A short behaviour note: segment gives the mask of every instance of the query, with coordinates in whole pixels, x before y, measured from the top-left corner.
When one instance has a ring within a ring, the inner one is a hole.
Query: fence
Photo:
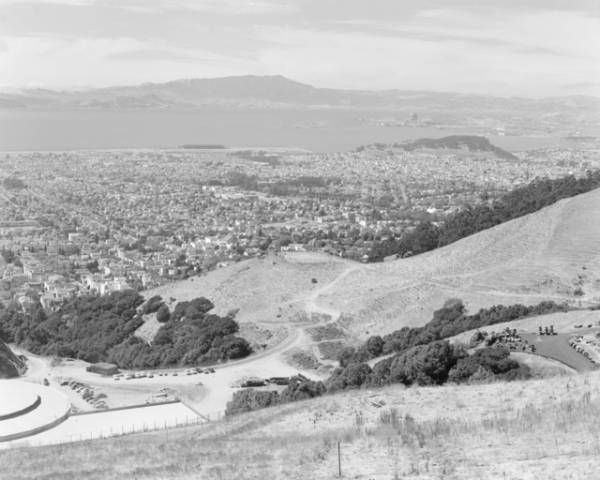
[[[52,416],[52,418],[41,424],[29,427],[21,428],[13,433],[0,435],[0,448],[11,446],[16,442],[20,443],[20,439],[30,437],[52,429],[64,422],[69,418],[69,414],[67,411],[65,414]]]
[[[66,433],[55,430],[46,431],[47,435],[42,435],[37,438],[32,437],[16,441],[10,441],[1,446],[10,448],[19,447],[34,447],[103,439],[139,433],[158,431],[204,424],[210,420],[210,416],[188,415],[161,421],[157,420],[149,422],[123,423],[118,426],[100,426],[91,422],[87,429],[83,427],[81,432],[75,433],[68,432],[69,424],[82,419],[86,420],[100,417],[107,413],[111,413],[111,409],[99,412],[91,412],[80,415],[73,415],[63,422],[62,428],[67,428]],[[216,415],[211,418],[216,420]],[[120,411],[125,409],[116,409]]]

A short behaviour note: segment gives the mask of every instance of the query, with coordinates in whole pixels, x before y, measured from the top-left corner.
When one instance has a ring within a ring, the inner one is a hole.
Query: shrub
[[[219,356],[223,359],[236,359],[243,358],[249,355],[252,350],[250,345],[246,339],[239,337],[229,336],[224,338],[223,342],[218,346],[220,352]]]
[[[316,382],[308,379],[302,376],[291,377],[289,384],[280,394],[280,402],[283,403],[297,401],[317,397],[323,395],[326,390],[325,385],[319,381]]]
[[[161,296],[160,295],[156,295],[152,297],[144,304],[143,308],[143,312],[144,314],[148,314],[156,312],[164,303]]]
[[[476,351],[475,353],[467,357],[460,358],[457,362],[456,366],[450,371],[449,380],[458,383],[474,380],[474,376],[478,375],[479,379],[484,378],[481,371],[483,369],[491,376],[507,374],[511,371],[519,369],[519,363],[510,358],[510,351],[504,347],[487,347]],[[516,372],[507,376],[507,378],[515,379]],[[524,375],[528,372],[524,369],[519,373]]]
[[[367,384],[370,386],[383,386],[389,384],[391,379],[390,372],[391,366],[394,359],[393,356],[385,359],[378,362],[373,366],[371,374],[367,380]]]
[[[377,357],[381,355],[383,351],[384,342],[381,336],[371,336],[367,341],[365,347],[371,358]]]
[[[331,392],[351,388],[357,388],[363,385],[371,375],[372,371],[368,364],[364,363],[357,364],[353,363],[344,368],[336,368],[326,382],[327,391]]]
[[[421,385],[442,384],[447,380],[449,371],[456,363],[459,357],[459,352],[451,346],[449,342],[445,341],[437,341],[430,344],[417,346],[395,357],[390,366],[390,381],[393,383],[402,383],[406,385],[410,385],[414,383]]]
[[[171,316],[170,311],[167,305],[163,303],[161,304],[156,313],[156,320],[161,323],[165,323],[169,321]]]
[[[279,402],[279,394],[275,391],[260,391],[253,389],[245,389],[234,392],[232,400],[227,403],[225,414],[228,416],[264,408],[275,405]]]

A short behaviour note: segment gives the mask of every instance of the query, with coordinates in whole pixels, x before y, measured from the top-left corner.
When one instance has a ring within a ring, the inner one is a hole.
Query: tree
[[[169,321],[170,319],[170,312],[168,306],[164,303],[162,303],[162,304],[158,309],[156,313],[156,320],[161,323],[165,323]]]
[[[372,336],[367,340],[366,344],[366,348],[371,358],[377,357],[381,355],[383,351],[384,342],[381,336]]]
[[[361,386],[366,382],[372,371],[368,364],[364,363],[353,363],[344,368],[337,368],[329,378],[326,383],[327,390],[331,392],[351,388],[357,388]]]
[[[228,416],[264,408],[275,405],[279,402],[279,394],[275,391],[260,391],[252,389],[245,389],[234,392],[232,400],[227,403],[225,414]]]
[[[90,271],[92,273],[97,273],[99,270],[99,265],[97,260],[93,260],[95,261],[89,262],[86,265],[86,269]]]
[[[0,311],[0,328],[2,336],[21,345],[35,353],[45,355],[67,355],[93,362],[111,361],[124,368],[144,368],[175,365],[198,365],[247,356],[251,353],[251,347],[245,339],[234,336],[240,327],[232,318],[202,313],[211,308],[212,303],[206,299],[200,298],[186,304],[196,313],[189,318],[172,319],[166,306],[163,302],[156,313],[161,325],[151,345],[135,336],[136,330],[145,322],[137,310],[144,301],[143,297],[133,290],[125,290],[102,296],[81,296],[68,301],[57,311],[46,317],[38,301],[25,312],[16,304]],[[151,302],[155,304],[161,300],[156,298]]]
[[[391,366],[394,359],[395,358],[391,357],[380,361],[376,363],[372,369],[372,371],[367,380],[367,384],[370,386],[383,386],[389,384],[391,380],[390,373],[391,375]]]
[[[487,347],[477,350],[473,355],[461,357],[449,373],[449,381],[460,383],[472,380],[474,375],[477,374],[479,381],[488,377],[492,378],[496,375],[502,375],[519,368],[519,363],[509,357],[510,351],[504,347]],[[489,373],[484,375],[484,371]]]
[[[160,295],[156,295],[148,299],[144,305],[143,310],[144,314],[148,314],[156,312],[164,303],[162,298]]]
[[[320,396],[324,394],[326,390],[325,385],[319,381],[318,382],[312,381],[302,376],[291,377],[289,384],[280,394],[280,402],[283,403],[308,399]]]
[[[437,341],[426,345],[421,345],[414,347],[395,357],[390,367],[390,380],[394,383],[403,383],[408,386],[416,382],[420,385],[438,384],[442,384],[447,380],[449,371],[456,363],[458,359],[457,351],[446,341]]]
[[[227,337],[220,346],[221,356],[224,359],[234,359],[243,358],[249,355],[252,350],[248,341],[243,338],[237,337]]]

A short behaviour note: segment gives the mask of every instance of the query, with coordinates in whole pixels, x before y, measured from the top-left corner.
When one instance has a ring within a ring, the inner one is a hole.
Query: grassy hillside
[[[379,390],[360,390],[255,412],[198,427],[61,446],[0,452],[3,479],[110,479],[124,478],[151,479],[190,479],[194,478],[237,479],[331,479],[337,476],[337,442],[340,441],[343,478],[388,479],[397,478],[432,479],[592,479],[600,466],[600,442],[596,433],[600,427],[600,372],[585,376],[565,376],[505,384],[409,388],[395,386]]]
[[[307,310],[307,301],[313,292],[319,292],[322,287],[333,282],[348,269],[358,266],[354,262],[340,259],[324,254],[301,253],[287,256],[269,256],[265,258],[248,260],[211,272],[207,275],[169,284],[144,292],[146,298],[160,294],[167,302],[171,298],[182,301],[197,297],[200,293],[213,301],[215,305],[215,314],[225,314],[232,309],[240,309],[236,319],[241,322],[280,323],[285,319],[286,324],[290,319],[303,319],[300,313]]]
[[[237,321],[289,325],[317,313],[331,315],[351,335],[365,338],[373,334],[385,334],[405,326],[421,326],[431,318],[433,313],[449,298],[461,298],[470,312],[497,304],[536,304],[544,300],[565,301],[574,306],[600,303],[600,223],[592,221],[600,208],[600,189],[588,193],[558,202],[535,213],[518,218],[427,253],[386,263],[365,265],[316,254],[294,255],[251,260],[212,272],[205,276],[170,285],[145,293],[146,298],[158,293],[167,300],[171,296],[181,300],[202,294],[214,300],[217,312],[222,314],[231,308],[240,308]]]
[[[533,304],[543,300],[565,301],[576,305],[600,302],[600,241],[600,223],[591,221],[600,207],[600,189],[561,201],[538,212],[510,221],[422,255],[361,269],[344,278],[331,290],[315,299],[320,305],[353,314],[347,325],[358,334],[366,335],[367,331],[382,334],[406,325],[413,326],[422,325],[445,299],[456,297],[463,299],[468,310],[473,311],[496,304],[510,305],[516,303]]]

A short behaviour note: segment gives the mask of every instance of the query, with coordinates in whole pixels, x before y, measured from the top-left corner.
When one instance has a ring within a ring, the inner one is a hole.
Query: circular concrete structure
[[[68,417],[71,405],[67,397],[53,388],[33,383],[29,383],[18,380],[0,380],[0,442],[19,439],[42,432],[59,424]]]

